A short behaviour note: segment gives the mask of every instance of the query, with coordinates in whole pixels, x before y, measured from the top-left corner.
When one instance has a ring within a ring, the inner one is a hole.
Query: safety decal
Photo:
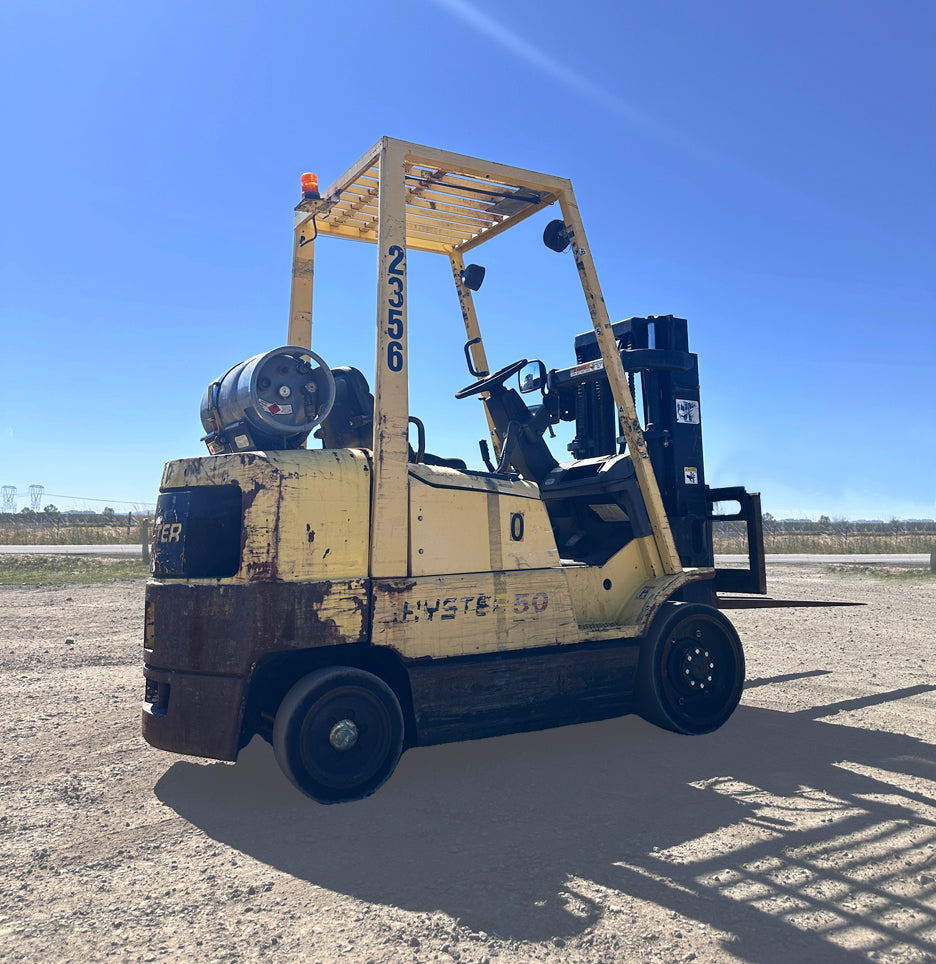
[[[684,478],[685,484],[699,484],[699,475],[697,467],[684,467]]]
[[[700,406],[698,401],[682,399],[676,399],[676,422],[683,424],[700,424]]]
[[[570,371],[570,375],[575,376],[590,372],[599,371],[604,369],[604,362],[601,358],[572,368]]]

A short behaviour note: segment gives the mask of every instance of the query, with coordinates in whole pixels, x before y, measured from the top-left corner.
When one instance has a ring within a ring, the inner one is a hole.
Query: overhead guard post
[[[620,427],[630,453],[639,485],[644,498],[660,561],[666,575],[682,572],[681,564],[629,386],[603,297],[580,215],[569,182],[568,189],[561,192],[559,201],[588,308],[616,406]],[[654,570],[653,560],[648,560]]]
[[[489,373],[489,367],[474,304],[472,291],[463,282],[463,275],[465,268],[464,260],[460,252],[456,251],[450,255],[450,262],[468,342],[466,346],[466,359],[470,351],[470,358],[476,372]],[[502,443],[498,436],[491,416],[485,407],[486,417],[493,446],[498,459],[501,453]],[[488,393],[482,393],[482,397],[487,397]]]
[[[379,208],[376,358],[374,383],[375,405],[370,544],[370,574],[374,577],[405,577],[408,573],[409,504],[408,489],[408,395],[406,249],[404,169],[405,156],[398,143],[385,139],[379,146]]]

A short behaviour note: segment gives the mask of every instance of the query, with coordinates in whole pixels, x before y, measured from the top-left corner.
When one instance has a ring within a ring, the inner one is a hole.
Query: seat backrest
[[[335,400],[331,410],[314,437],[322,439],[324,448],[372,448],[374,400],[365,377],[358,369],[351,367],[341,367],[331,370],[335,380]]]
[[[358,369],[351,367],[342,367],[331,370],[335,380],[335,401],[329,414],[315,434],[316,438],[321,439],[325,448],[358,448],[371,449],[373,444],[374,395],[370,393],[366,378]],[[425,452],[423,460],[427,464],[445,466],[463,471],[467,470],[466,463],[459,459],[446,459]],[[410,450],[410,461],[415,461],[415,454]]]

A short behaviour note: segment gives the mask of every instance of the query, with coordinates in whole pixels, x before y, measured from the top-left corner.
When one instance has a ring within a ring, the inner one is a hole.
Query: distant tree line
[[[822,514],[818,520],[780,520],[773,517],[768,511],[762,514],[764,534],[790,534],[835,535],[846,538],[853,536],[890,535],[907,533],[936,534],[936,520],[872,520],[852,521],[844,519],[834,519]],[[720,531],[726,534],[731,533],[743,534],[746,530],[745,522],[737,521],[717,522]]]
[[[763,513],[763,530],[766,552],[841,552],[845,553],[882,552],[903,552],[912,553],[929,552],[936,544],[936,520],[889,520],[853,521],[822,516],[817,520],[777,520],[769,513]],[[746,524],[738,521],[720,521],[713,524],[713,537],[716,552],[746,551]]]
[[[27,508],[15,513],[0,513],[0,545],[52,545],[141,544],[148,540],[153,521],[153,513],[118,513],[111,507],[106,507],[100,512],[62,512],[52,503],[37,511]]]
[[[133,512],[123,513],[116,513],[112,507],[105,507],[101,512],[83,511],[61,511],[53,504],[48,504],[39,512],[27,507],[16,513],[0,513],[0,528],[57,528],[63,526],[73,526],[88,525],[98,527],[102,526],[129,527],[139,526],[141,522],[152,518],[152,512],[137,513]]]

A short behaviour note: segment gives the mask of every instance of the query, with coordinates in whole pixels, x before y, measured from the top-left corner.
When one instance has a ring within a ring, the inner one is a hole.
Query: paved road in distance
[[[833,564],[882,565],[908,567],[928,567],[930,563],[930,555],[925,553],[917,554],[894,554],[766,554],[766,565]],[[730,564],[739,563],[747,566],[748,559],[747,555],[731,555],[715,555],[716,564]]]
[[[119,557],[142,557],[142,548],[140,544],[132,545],[115,545],[0,545],[0,554],[33,554],[66,555],[81,555]]]

